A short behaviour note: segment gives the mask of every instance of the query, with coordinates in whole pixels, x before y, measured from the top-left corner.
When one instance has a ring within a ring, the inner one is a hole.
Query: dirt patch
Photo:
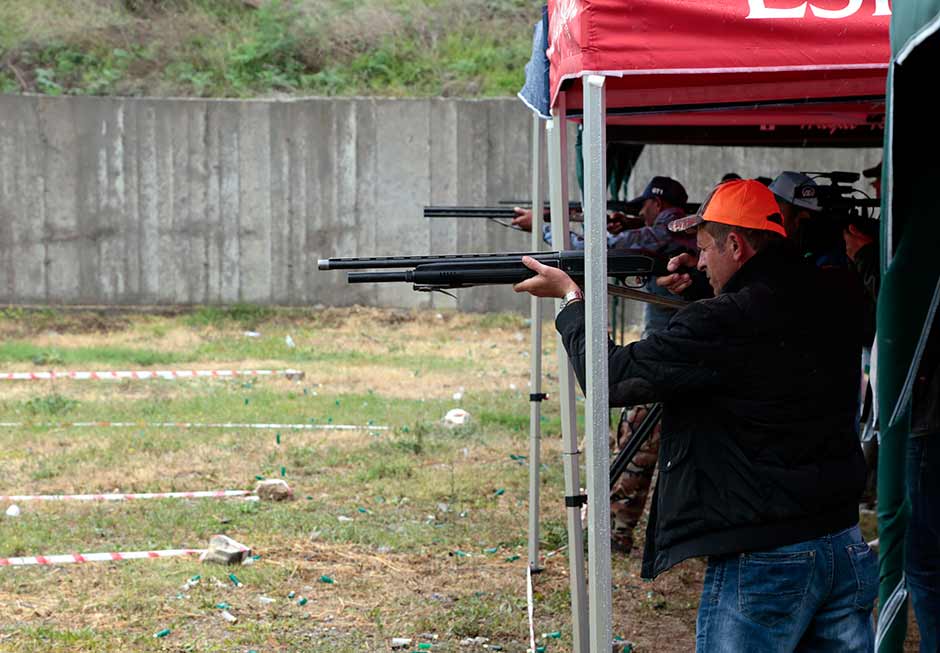
[[[34,310],[15,308],[4,311],[0,316],[0,338],[26,338],[48,333],[65,334],[106,334],[127,329],[133,324],[127,316],[117,314],[100,312],[61,312],[51,309]]]
[[[106,347],[139,347],[175,352],[192,350],[205,340],[194,331],[184,328],[175,328],[168,331],[158,333],[154,330],[147,332],[130,330],[98,331],[93,332],[76,330],[64,333],[56,330],[30,336],[30,342],[38,347],[49,348],[68,348],[101,347],[103,343],[101,333],[108,334]],[[106,324],[101,327],[107,329]]]
[[[307,380],[317,384],[322,391],[331,394],[353,393],[362,394],[373,391],[383,396],[404,399],[421,399],[425,398],[444,399],[450,398],[460,388],[464,392],[477,391],[488,392],[498,389],[508,391],[527,391],[528,377],[521,373],[505,375],[498,371],[460,375],[455,377],[454,372],[431,373],[376,366],[331,367],[308,373]]]

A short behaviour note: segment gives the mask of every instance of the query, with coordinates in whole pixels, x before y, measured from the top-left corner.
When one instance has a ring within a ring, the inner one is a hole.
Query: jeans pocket
[[[861,542],[845,546],[855,574],[856,590],[853,603],[857,610],[872,611],[878,588],[878,563],[877,556],[867,543]]]
[[[740,612],[752,621],[767,627],[773,627],[788,619],[796,619],[801,607],[813,576],[815,563],[815,551],[769,552],[742,554],[739,559],[738,592]]]

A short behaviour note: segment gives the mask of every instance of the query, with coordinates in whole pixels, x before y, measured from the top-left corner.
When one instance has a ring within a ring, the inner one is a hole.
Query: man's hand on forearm
[[[561,298],[571,291],[579,290],[579,286],[563,271],[556,268],[542,264],[533,258],[526,256],[521,259],[524,265],[537,273],[534,277],[518,283],[513,286],[513,290],[517,292],[528,292],[537,297],[546,297]]]
[[[619,211],[615,211],[608,214],[607,221],[607,230],[609,234],[616,235],[625,231],[642,228],[645,224],[642,218],[637,217],[639,216],[627,215]]]
[[[667,268],[672,274],[667,275],[656,278],[656,284],[661,287],[665,288],[674,294],[680,294],[689,288],[692,284],[692,279],[689,273],[679,272],[680,268],[695,268],[698,263],[698,259],[693,255],[687,253],[683,253],[670,259],[667,264]]]
[[[532,211],[529,209],[524,209],[520,207],[514,207],[515,216],[512,220],[511,225],[517,227],[524,231],[532,231]]]

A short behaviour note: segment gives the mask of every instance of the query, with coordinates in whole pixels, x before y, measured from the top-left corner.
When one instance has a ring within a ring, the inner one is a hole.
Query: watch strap
[[[561,308],[562,310],[567,307],[571,303],[584,300],[583,293],[580,289],[570,291],[563,296],[561,303]]]

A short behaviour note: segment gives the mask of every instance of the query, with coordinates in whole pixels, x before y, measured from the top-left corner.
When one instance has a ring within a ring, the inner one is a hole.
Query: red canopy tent
[[[881,146],[883,142],[886,80],[891,54],[889,32],[891,11],[889,0],[548,0],[548,49],[550,94],[553,123],[583,114],[584,124],[586,272],[588,388],[585,407],[589,513],[590,620],[585,619],[578,561],[572,559],[573,647],[577,653],[611,650],[611,613],[609,527],[607,516],[608,424],[606,346],[606,270],[604,150],[607,138],[652,143]],[[560,217],[567,214],[564,130],[551,126],[549,146],[553,233],[568,233]]]
[[[654,0],[549,0],[549,24],[550,98],[555,107],[560,91],[567,91],[567,112],[574,115],[582,108],[581,78],[594,74],[605,76],[609,124],[642,125],[761,125],[769,132],[774,125],[794,125],[831,134],[856,129],[872,132],[866,142],[880,144],[884,115],[885,82],[890,52],[888,33],[890,10],[888,0]]]

